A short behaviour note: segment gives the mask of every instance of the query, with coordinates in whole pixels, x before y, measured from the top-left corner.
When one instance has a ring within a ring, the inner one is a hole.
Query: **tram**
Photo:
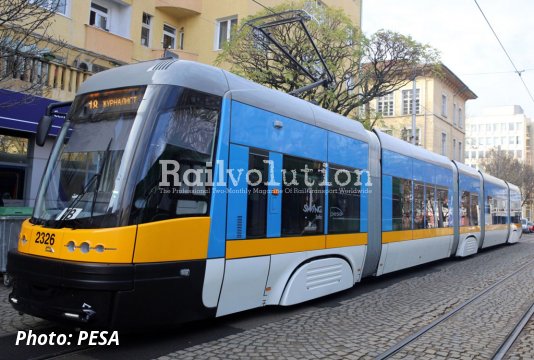
[[[81,85],[55,143],[38,194],[33,216],[22,225],[17,249],[8,254],[8,271],[15,282],[8,301],[20,312],[55,321],[99,327],[130,328],[167,325],[220,316],[268,305],[292,305],[347,289],[368,276],[378,276],[443,258],[471,256],[486,247],[517,242],[521,236],[520,213],[520,192],[516,186],[387,135],[378,130],[366,131],[361,124],[291,96],[262,86],[215,67],[176,59],[162,59],[124,66],[93,75]]]

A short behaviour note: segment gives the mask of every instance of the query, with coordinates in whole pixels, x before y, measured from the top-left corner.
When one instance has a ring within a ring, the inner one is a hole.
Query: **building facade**
[[[426,149],[448,157],[453,160],[464,161],[465,138],[465,106],[467,101],[478,97],[449,69],[442,64],[440,73],[435,75],[421,75],[416,77],[416,144]],[[411,81],[397,91],[373,101],[371,105],[381,118],[376,125],[384,131],[407,142],[412,142],[412,104],[413,82]]]
[[[42,56],[25,58],[22,52],[9,57],[2,57],[0,61],[0,71],[10,74],[9,87],[0,88],[0,103],[13,102],[14,106],[0,107],[0,195],[8,206],[32,206],[38,189],[39,183],[53,143],[53,138],[49,139],[43,148],[35,146],[35,133],[38,122],[48,104],[58,101],[68,101],[73,99],[80,84],[93,73],[125,64],[160,58],[166,48],[183,59],[213,64],[224,43],[230,40],[232,30],[242,25],[242,19],[283,2],[282,0],[55,0],[49,0],[56,10],[48,34],[65,42],[66,46],[55,52],[43,48]],[[313,6],[329,6],[342,8],[357,26],[361,27],[362,0],[309,0],[304,7],[313,10]],[[42,90],[33,96],[26,96],[23,101],[16,88],[24,88],[29,82],[41,85]],[[23,64],[13,67],[13,63]]]
[[[465,163],[479,169],[480,164],[485,158],[488,152],[492,149],[498,149],[507,151],[509,155],[523,162],[532,166],[532,157],[530,141],[532,128],[531,121],[525,114],[520,105],[511,105],[507,106],[502,106],[486,108],[480,116],[474,116],[467,119]]]
[[[465,163],[480,170],[481,162],[485,159],[488,153],[492,149],[499,149],[507,152],[507,154],[531,166],[534,166],[531,148],[532,131],[533,131],[531,119],[526,116],[521,106],[517,105],[490,107],[483,110],[482,115],[478,116],[473,116],[466,119],[466,146]],[[533,204],[523,206],[522,212],[524,217],[531,219],[534,212]]]

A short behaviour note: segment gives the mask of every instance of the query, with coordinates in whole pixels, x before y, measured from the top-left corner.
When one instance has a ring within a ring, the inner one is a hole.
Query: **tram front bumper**
[[[77,326],[86,326],[98,328],[132,329],[175,324],[215,316],[216,308],[204,308],[202,301],[202,288],[205,272],[205,260],[142,264],[111,264],[74,262],[29,255],[13,250],[8,253],[8,272],[13,278],[13,290],[9,296],[9,301],[17,311],[49,320]],[[185,267],[188,271],[182,272]]]

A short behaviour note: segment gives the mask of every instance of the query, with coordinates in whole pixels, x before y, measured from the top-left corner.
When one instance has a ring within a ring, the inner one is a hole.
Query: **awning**
[[[42,97],[29,95],[4,89],[0,89],[0,129],[9,129],[32,133],[36,133],[37,125],[41,118],[45,113],[47,106],[58,101]],[[48,135],[57,136],[64,120],[60,118],[54,118],[52,127]],[[68,107],[63,110],[68,112]]]

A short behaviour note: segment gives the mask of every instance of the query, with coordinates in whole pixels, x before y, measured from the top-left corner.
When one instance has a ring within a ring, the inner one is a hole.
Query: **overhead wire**
[[[522,73],[526,70],[519,71],[518,69],[505,48],[497,34],[486,16],[484,12],[478,3],[477,0],[474,0],[474,1],[485,20],[498,42],[504,52],[512,65],[515,71],[514,71],[519,77],[529,96],[533,103],[534,103],[534,98],[527,85],[522,77]]]

